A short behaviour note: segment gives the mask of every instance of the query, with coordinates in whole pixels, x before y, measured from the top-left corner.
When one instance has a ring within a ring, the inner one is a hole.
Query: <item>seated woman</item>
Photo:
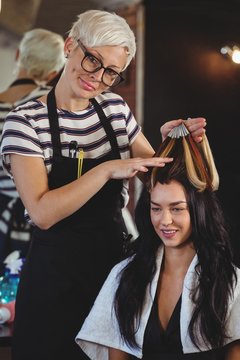
[[[172,130],[155,155],[163,157],[168,156],[175,158],[173,162],[166,164],[164,168],[155,168],[148,176],[148,185],[141,195],[136,211],[136,219],[140,235],[135,253],[114,267],[100,292],[90,313],[77,336],[76,341],[89,357],[96,360],[125,360],[129,359],[162,360],[199,359],[240,360],[240,270],[233,265],[230,243],[222,212],[215,193],[218,187],[219,180],[209,145],[205,135],[201,144],[194,143],[184,124]]]

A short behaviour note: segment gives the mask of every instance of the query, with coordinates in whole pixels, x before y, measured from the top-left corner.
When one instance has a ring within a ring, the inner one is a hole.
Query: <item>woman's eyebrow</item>
[[[182,204],[182,203],[187,204],[187,202],[183,200],[179,200],[181,201],[178,201],[170,203],[170,205],[173,205],[171,206]],[[151,200],[151,202],[150,200],[151,204],[155,205],[159,205],[159,204]]]
[[[87,52],[97,58],[98,58],[99,56],[102,63],[104,59],[103,57],[97,50],[89,51],[87,49]],[[107,68],[115,68],[121,70],[119,66],[115,65],[108,65]],[[96,55],[95,53],[96,51]]]

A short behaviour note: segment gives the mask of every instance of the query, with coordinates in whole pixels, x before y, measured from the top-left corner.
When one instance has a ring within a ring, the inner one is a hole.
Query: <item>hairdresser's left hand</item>
[[[167,122],[160,128],[162,136],[162,140],[166,140],[165,139],[170,131],[175,127],[179,125],[183,122],[187,124],[186,125],[191,134],[196,142],[200,142],[202,141],[202,137],[206,131],[204,127],[206,126],[206,119],[201,117],[197,117],[199,118],[190,118],[187,120],[180,119],[176,120],[169,121]]]

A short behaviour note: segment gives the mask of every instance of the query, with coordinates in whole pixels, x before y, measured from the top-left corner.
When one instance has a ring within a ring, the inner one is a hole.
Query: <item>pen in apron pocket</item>
[[[77,177],[79,178],[81,176],[82,172],[83,163],[84,153],[83,149],[80,148],[78,152],[78,173]]]
[[[72,158],[76,158],[77,152],[77,145],[78,147],[77,141],[71,141],[69,144],[69,157]]]

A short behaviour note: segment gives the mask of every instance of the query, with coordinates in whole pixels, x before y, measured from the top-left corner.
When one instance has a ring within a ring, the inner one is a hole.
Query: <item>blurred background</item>
[[[0,91],[10,84],[14,76],[13,73],[15,52],[19,41],[24,32],[36,27],[42,27],[59,33],[65,37],[77,15],[85,10],[97,8],[114,11],[126,18],[136,35],[138,48],[136,58],[126,72],[126,82],[116,90],[126,99],[149,140],[156,150],[161,141],[159,128],[167,120],[200,116],[207,117],[207,133],[213,151],[220,176],[220,188],[218,193],[230,225],[236,259],[240,264],[240,227],[239,223],[240,187],[239,135],[240,131],[240,64],[232,61],[232,52],[240,47],[240,0],[165,0],[89,0],[2,0],[2,8],[0,16]],[[139,188],[138,184],[132,182],[129,209],[133,214]]]

